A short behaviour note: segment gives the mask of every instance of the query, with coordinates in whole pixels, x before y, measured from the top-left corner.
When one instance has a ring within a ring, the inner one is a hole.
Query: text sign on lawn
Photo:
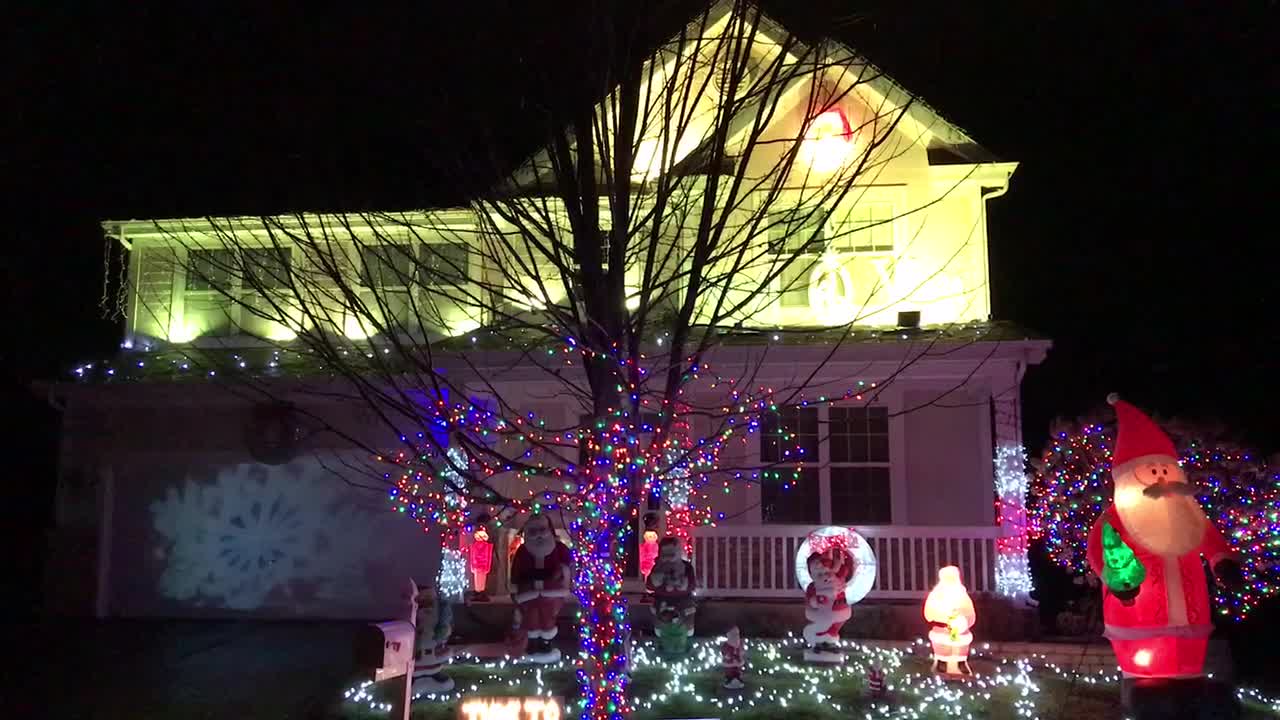
[[[458,707],[458,720],[560,720],[563,716],[563,706],[560,697],[464,697]]]

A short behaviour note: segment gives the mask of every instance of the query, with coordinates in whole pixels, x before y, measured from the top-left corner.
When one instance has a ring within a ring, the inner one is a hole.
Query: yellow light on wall
[[[348,314],[344,319],[344,334],[348,339],[355,340],[359,340],[367,338],[369,334],[360,319],[353,315]]]
[[[839,169],[848,159],[854,148],[854,140],[850,123],[842,110],[835,108],[821,113],[811,121],[800,151],[814,172],[828,173]]]

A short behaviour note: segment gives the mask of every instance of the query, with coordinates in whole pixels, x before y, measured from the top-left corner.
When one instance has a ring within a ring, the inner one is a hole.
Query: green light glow
[[[1116,529],[1109,523],[1104,523],[1102,532],[1104,569],[1103,581],[1112,592],[1127,592],[1138,588],[1146,577],[1145,568],[1128,545],[1124,543]]]

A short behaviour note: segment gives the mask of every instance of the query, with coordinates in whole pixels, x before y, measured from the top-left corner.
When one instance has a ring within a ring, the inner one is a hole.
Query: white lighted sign
[[[469,697],[463,698],[458,707],[458,720],[560,720],[563,716],[563,706],[560,698],[552,697]]]

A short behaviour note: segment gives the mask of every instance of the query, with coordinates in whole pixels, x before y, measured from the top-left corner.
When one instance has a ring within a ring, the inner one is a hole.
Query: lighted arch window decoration
[[[821,552],[833,546],[842,548],[853,562],[854,572],[845,588],[845,600],[851,606],[866,597],[874,585],[877,573],[877,560],[874,552],[865,538],[852,528],[837,526],[826,526],[811,532],[798,548],[795,560],[796,579],[801,589],[806,589],[812,581],[808,568],[808,558],[812,552]]]
[[[828,251],[824,253],[813,269],[808,286],[809,305],[817,322],[823,325],[843,325],[855,320],[859,309],[851,274],[846,265],[848,256]]]
[[[844,111],[838,108],[833,108],[820,113],[810,123],[801,148],[810,168],[816,172],[827,173],[838,169],[847,161],[855,146],[852,127]]]

